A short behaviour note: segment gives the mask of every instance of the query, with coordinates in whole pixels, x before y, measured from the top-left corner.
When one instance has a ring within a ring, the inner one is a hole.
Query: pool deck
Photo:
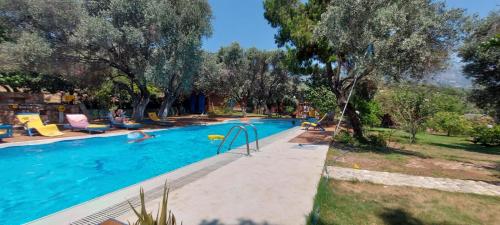
[[[288,141],[304,132],[297,127],[260,140],[261,149],[257,152],[252,152],[251,156],[244,155],[245,149],[239,149],[204,160],[117,191],[33,221],[29,225],[50,224],[73,224],[78,225],[97,224],[109,218],[113,218],[125,222],[135,222],[135,216],[128,205],[127,201],[131,202],[133,206],[138,206],[138,198],[139,188],[143,187],[146,193],[146,202],[148,209],[156,214],[158,203],[161,199],[163,185],[166,179],[171,189],[169,204],[169,209],[176,215],[177,219],[187,225],[228,225],[232,224],[249,225],[268,225],[281,224],[286,225],[305,224],[307,216],[313,208],[313,200],[326,156],[328,145],[300,145]]]

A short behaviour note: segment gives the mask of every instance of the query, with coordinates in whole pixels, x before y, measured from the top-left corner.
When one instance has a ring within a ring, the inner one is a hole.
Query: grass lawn
[[[500,155],[500,146],[484,146],[479,144],[475,144],[471,142],[469,137],[461,136],[450,136],[435,134],[430,134],[425,132],[421,132],[416,135],[417,141],[417,145],[426,145],[436,147],[440,147],[453,150],[453,149],[470,152],[490,154],[496,155]],[[392,132],[391,140],[398,142],[398,143],[409,144],[408,133],[400,130],[389,129],[385,128],[373,128],[369,130],[372,132],[382,132],[388,135]]]
[[[379,171],[396,172],[414,175],[452,178],[461,179],[481,180],[486,182],[500,184],[500,146],[488,147],[474,144],[468,141],[466,137],[452,137],[422,133],[417,135],[417,144],[412,144],[408,143],[407,132],[376,128],[369,132],[384,132],[387,136],[392,132],[390,140],[389,147],[384,149],[377,149],[370,147],[359,147],[349,148],[349,154],[343,155],[337,150],[346,147],[338,144],[333,151],[329,151],[327,164],[346,167],[352,167],[356,165],[363,169]]]
[[[450,225],[457,224],[497,224],[500,219],[500,197],[483,196],[471,194],[455,193],[426,189],[406,187],[387,186],[368,183],[331,180],[322,179],[315,200],[315,204],[320,206],[319,216],[315,220],[311,215],[308,219],[308,225],[323,225],[382,224],[406,224],[410,225],[431,224],[446,224]]]

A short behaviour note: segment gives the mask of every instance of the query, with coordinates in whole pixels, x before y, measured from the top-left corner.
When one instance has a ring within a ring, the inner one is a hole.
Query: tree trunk
[[[410,126],[410,130],[409,128],[410,136],[410,142],[411,144],[416,143],[416,136],[418,129],[417,125],[413,124],[411,125]]]
[[[333,93],[335,93],[337,100],[337,105],[341,111],[342,110],[343,110],[346,103],[348,104],[347,105],[345,113],[349,122],[353,129],[354,133],[354,137],[361,141],[365,141],[365,139],[363,135],[362,124],[359,116],[356,112],[355,108],[354,107],[351,103],[347,103],[347,98],[341,91],[336,91]]]
[[[264,106],[265,114],[271,116],[272,115],[271,108],[267,105],[269,104],[264,103],[263,106]]]
[[[147,95],[141,95],[137,94],[135,98],[136,98],[133,102],[133,109],[132,118],[137,121],[139,121],[143,120],[144,116],[144,112],[150,100],[149,98],[149,94]]]
[[[160,109],[158,113],[159,117],[162,118],[168,117],[170,111],[171,111],[173,103],[174,103],[175,99],[173,96],[168,96],[165,92],[165,97],[161,104]]]
[[[416,130],[412,130],[411,134],[411,138],[410,143],[416,143],[416,132],[417,134]]]
[[[245,102],[241,102],[240,105],[240,107],[242,111],[243,117],[244,117],[248,116],[246,114],[247,106],[246,108],[246,103]]]
[[[353,129],[354,133],[354,137],[361,141],[365,140],[364,136],[363,135],[362,124],[359,115],[357,114],[355,109],[351,103],[348,103],[347,105],[346,112],[345,112]]]

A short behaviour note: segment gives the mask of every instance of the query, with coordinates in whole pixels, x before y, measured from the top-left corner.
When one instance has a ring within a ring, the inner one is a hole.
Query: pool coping
[[[146,202],[151,199],[161,197],[166,180],[171,191],[175,190],[200,178],[242,157],[252,157],[246,155],[246,148],[240,146],[222,154],[216,155],[157,176],[144,180],[140,182],[72,206],[39,218],[24,224],[30,225],[53,224],[64,224],[81,225],[98,224],[108,219],[117,217],[131,210],[128,201],[135,207],[140,205],[138,197],[140,188],[143,187],[146,197]],[[271,144],[278,139],[283,138],[295,133],[302,128],[294,127],[269,136],[259,140],[259,147],[265,146]],[[255,147],[255,141],[249,144]],[[166,129],[157,129],[161,131]]]
[[[67,137],[56,138],[37,140],[28,141],[24,141],[9,143],[0,143],[0,150],[11,147],[13,147],[49,144],[57,142],[76,140],[96,138],[100,138],[118,136],[125,135],[138,130],[124,130],[119,132],[96,134],[88,134],[79,136]],[[209,126],[232,122],[235,121],[240,121],[237,119],[228,119],[218,122],[207,122],[203,124],[193,124],[181,126],[168,127],[155,129],[137,129],[146,132],[153,132],[169,130],[178,129],[195,126]],[[281,120],[290,121],[294,119],[279,119],[257,118],[252,118],[252,120]]]

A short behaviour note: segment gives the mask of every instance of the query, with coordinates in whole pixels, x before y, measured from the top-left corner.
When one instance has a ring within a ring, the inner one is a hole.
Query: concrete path
[[[305,224],[307,216],[313,208],[313,200],[320,177],[328,146],[309,145],[301,147],[293,143],[288,143],[289,139],[303,132],[298,130],[286,139],[278,140],[262,148],[260,152],[255,152],[249,157],[242,157],[170,193],[169,207],[179,220],[188,225],[279,225],[296,225]],[[131,211],[117,218],[121,221],[135,221],[136,217]],[[156,212],[160,198],[148,202],[149,210]]]
[[[408,186],[441,190],[445,191],[469,193],[496,196],[500,196],[500,187],[495,185],[479,181],[462,180],[456,179],[415,176],[397,173],[381,172],[355,169],[340,167],[328,166],[328,171],[329,177],[340,180],[355,180],[387,185],[404,186]]]

